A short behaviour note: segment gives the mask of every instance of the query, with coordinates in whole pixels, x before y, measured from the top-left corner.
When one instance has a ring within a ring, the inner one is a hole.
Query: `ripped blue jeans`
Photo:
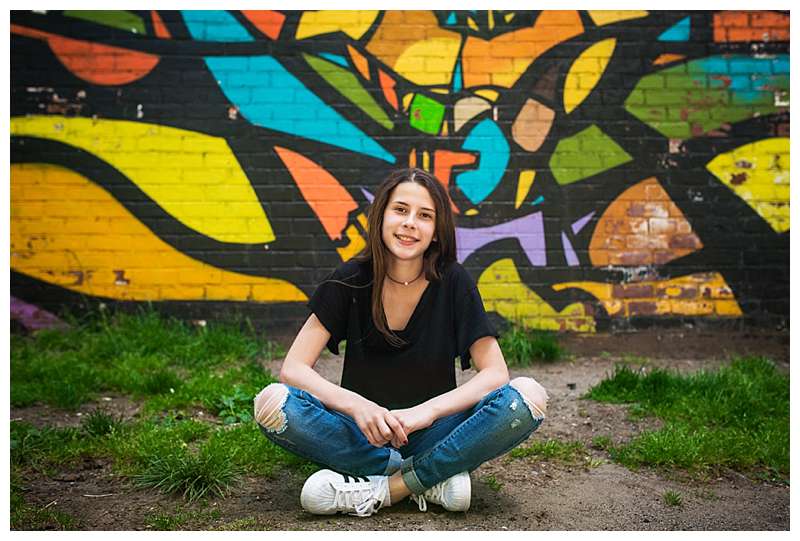
[[[389,475],[400,469],[407,487],[415,494],[420,494],[432,486],[461,472],[474,470],[483,463],[507,452],[526,440],[542,423],[544,416],[535,406],[528,405],[514,386],[507,384],[487,394],[472,408],[436,420],[430,427],[414,432],[408,436],[408,444],[397,449],[388,444],[382,447],[376,447],[370,444],[353,419],[346,415],[328,408],[310,393],[287,385],[288,392],[281,407],[283,415],[278,426],[259,426],[268,439],[287,450],[336,471],[353,475]]]

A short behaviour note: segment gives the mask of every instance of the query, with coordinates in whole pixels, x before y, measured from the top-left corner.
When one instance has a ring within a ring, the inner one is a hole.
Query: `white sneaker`
[[[320,470],[309,477],[302,488],[300,500],[303,509],[314,514],[330,515],[339,512],[365,517],[375,513],[381,508],[390,504],[388,484],[388,477],[382,476],[357,477],[328,470]]]
[[[435,503],[442,506],[449,511],[466,511],[470,508],[471,494],[471,484],[468,472],[462,472],[435,485],[419,496],[412,494],[411,498],[418,503],[420,511],[427,511],[427,502]]]

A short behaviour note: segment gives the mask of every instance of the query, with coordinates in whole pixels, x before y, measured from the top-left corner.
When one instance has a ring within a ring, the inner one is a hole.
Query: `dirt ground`
[[[652,331],[621,335],[568,336],[562,342],[571,355],[567,361],[511,370],[511,376],[533,376],[549,390],[548,418],[532,438],[584,442],[591,455],[593,466],[500,457],[472,472],[472,504],[467,513],[449,513],[433,504],[422,514],[409,499],[366,519],[347,516],[316,517],[305,512],[299,506],[299,495],[304,479],[299,473],[283,472],[272,478],[248,478],[226,498],[186,507],[181,499],[131,487],[114,475],[109,464],[92,460],[54,476],[25,479],[25,498],[29,505],[48,506],[77,518],[77,528],[89,530],[147,530],[147,517],[159,512],[173,515],[179,507],[189,518],[183,529],[326,530],[789,530],[789,489],[787,485],[751,480],[731,470],[715,480],[697,481],[680,474],[650,470],[631,471],[610,461],[606,453],[589,447],[593,437],[603,435],[618,443],[658,424],[655,420],[630,421],[624,406],[601,404],[578,398],[612,371],[616,362],[646,358],[648,367],[667,367],[686,372],[717,368],[736,355],[755,354],[771,357],[782,371],[789,373],[789,333],[756,333],[742,334],[678,331]],[[53,426],[78,425],[81,416],[43,407],[11,409],[11,418]],[[317,365],[324,377],[338,383],[342,359],[327,355]],[[137,416],[137,406],[124,398],[110,397],[102,403],[129,418]],[[682,494],[683,504],[669,507],[661,496],[669,490]],[[475,375],[473,370],[458,375],[462,382]],[[77,413],[88,412],[99,404],[88,404]],[[280,361],[267,365],[276,375]]]

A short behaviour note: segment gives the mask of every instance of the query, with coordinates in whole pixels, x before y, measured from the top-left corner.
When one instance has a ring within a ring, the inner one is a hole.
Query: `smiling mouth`
[[[395,234],[394,236],[403,242],[415,242],[419,239],[416,239],[412,237],[406,237],[401,235]]]

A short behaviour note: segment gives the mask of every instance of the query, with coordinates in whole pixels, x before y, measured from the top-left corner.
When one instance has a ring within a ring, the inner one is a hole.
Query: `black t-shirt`
[[[342,264],[319,284],[308,305],[332,336],[327,345],[332,354],[338,354],[338,344],[343,338],[347,340],[341,386],[390,409],[411,407],[455,388],[455,357],[460,356],[463,370],[470,366],[470,347],[479,338],[498,335],[486,314],[478,289],[468,272],[457,262],[447,265],[441,274],[442,280],[429,282],[405,328],[394,333],[408,343],[398,348],[391,345],[375,327],[371,314],[372,274],[371,262],[361,263],[351,260]]]

